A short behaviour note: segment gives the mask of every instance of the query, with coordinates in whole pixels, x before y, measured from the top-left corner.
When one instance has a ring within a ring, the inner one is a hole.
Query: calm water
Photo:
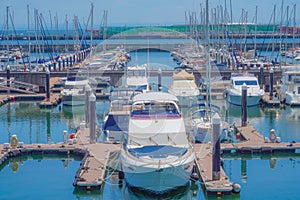
[[[44,155],[46,156],[27,156],[29,157],[24,156],[17,158],[8,160],[5,165],[0,168],[0,200],[13,199],[76,199],[76,194],[73,194],[74,188],[72,184],[74,180],[74,176],[79,167],[80,161],[77,157],[76,161],[71,157],[53,157]],[[17,165],[18,165],[17,170],[13,171],[11,167]]]
[[[72,185],[75,174],[79,166],[79,160],[56,158],[48,159],[42,158],[22,157],[10,161],[1,167],[0,176],[0,199],[107,199],[207,199],[199,182],[169,195],[154,197],[139,191],[133,191],[123,182],[119,183],[114,173],[109,171],[102,191],[89,193],[76,191]],[[296,192],[300,187],[298,183],[299,177],[299,157],[293,157],[278,155],[270,157],[246,157],[240,158],[238,155],[232,158],[225,157],[224,168],[231,181],[239,183],[242,187],[241,194],[225,198],[228,199],[294,199],[298,197]],[[53,109],[47,110],[41,110],[36,102],[15,102],[0,107],[0,143],[9,142],[11,135],[16,134],[21,142],[28,143],[50,143],[62,142],[62,131],[74,132],[84,118],[84,107],[65,107],[61,105]],[[300,141],[299,123],[300,119],[300,108],[294,108],[286,107],[285,109],[252,107],[248,111],[248,120],[263,136],[268,136],[270,129],[274,128],[283,142]],[[167,52],[151,52],[149,60],[148,52],[138,52],[136,57],[133,52],[131,64],[157,63],[161,65],[151,65],[164,69],[164,67],[174,68],[175,64]],[[228,105],[223,101],[212,101],[221,107],[221,116],[229,122],[240,122],[241,108],[234,106]],[[109,101],[97,101],[96,108],[98,123],[102,124],[104,114],[108,112]],[[172,80],[167,77],[163,77],[163,83],[166,89]],[[18,172],[13,172],[11,168],[13,162],[18,162]],[[151,77],[150,82],[157,83],[157,77]]]

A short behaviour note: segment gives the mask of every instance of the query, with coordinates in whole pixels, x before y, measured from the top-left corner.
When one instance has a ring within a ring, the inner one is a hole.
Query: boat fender
[[[76,137],[76,134],[75,133],[71,133],[70,135],[70,139],[72,139]]]
[[[241,136],[240,132],[237,132],[236,135],[236,139],[240,139],[241,137]]]
[[[232,192],[235,193],[240,193],[241,187],[238,183],[233,183],[232,188]]]
[[[269,137],[271,142],[276,142],[277,137],[274,129],[272,129],[271,128]]]
[[[13,135],[10,140],[10,145],[12,148],[16,148],[18,145],[18,139],[16,135]]]

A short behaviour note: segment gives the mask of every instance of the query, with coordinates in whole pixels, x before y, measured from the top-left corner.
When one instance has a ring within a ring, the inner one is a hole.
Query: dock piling
[[[263,89],[263,85],[264,75],[264,68],[262,65],[260,68],[260,79],[259,80],[260,84],[260,88]]]
[[[87,128],[90,120],[89,119],[89,115],[90,107],[89,98],[91,94],[91,87],[88,85],[86,85],[85,88],[85,97],[86,95],[85,104],[86,102],[85,107],[85,118],[86,126]]]
[[[96,142],[96,132],[95,128],[96,124],[95,121],[96,123],[96,112],[95,114],[96,110],[96,98],[94,94],[92,92],[89,98],[90,110],[89,114],[90,114],[89,118],[90,122],[90,144],[92,144]]]
[[[73,56],[73,66],[76,62],[76,57],[74,53]]]
[[[220,147],[220,125],[221,119],[217,112],[213,117],[212,119],[213,135],[212,139],[213,145],[212,165],[213,171],[212,169],[212,174],[213,180],[219,180],[220,178],[220,168],[221,162],[220,158],[221,154]]]
[[[10,95],[10,67],[11,66],[7,65],[6,70],[7,74],[6,72],[7,80],[7,84],[8,90],[7,91],[7,95]]]
[[[58,63],[58,70],[61,71],[61,60],[59,58]]]
[[[247,85],[244,83],[242,86],[242,126],[246,126],[247,124]]]
[[[63,66],[63,70],[64,70],[66,66],[65,65],[65,59],[62,60]]]
[[[270,98],[269,96],[270,100],[273,100],[273,91],[274,77],[274,70],[272,66],[269,72],[270,78]]]
[[[50,72],[47,68],[46,73],[46,94],[47,102],[50,98]]]
[[[159,67],[158,72],[158,91],[162,91],[162,71]]]

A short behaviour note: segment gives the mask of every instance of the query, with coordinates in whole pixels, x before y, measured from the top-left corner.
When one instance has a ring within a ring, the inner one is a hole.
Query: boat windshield
[[[137,103],[133,105],[132,111],[132,115],[178,115],[179,113],[179,112],[175,104],[170,102],[166,103],[167,102],[149,102],[145,103]]]
[[[241,85],[245,84],[244,83],[249,86],[250,85],[258,85],[257,81],[255,80],[238,80],[240,81],[235,81],[235,85],[239,85],[237,86]]]

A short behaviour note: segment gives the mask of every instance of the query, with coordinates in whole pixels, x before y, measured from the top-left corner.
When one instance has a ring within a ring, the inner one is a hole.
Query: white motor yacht
[[[185,126],[181,111],[179,109],[177,97],[169,93],[155,92],[150,92],[136,95],[133,99],[131,112],[129,120],[128,133],[125,138],[121,151],[121,155],[122,169],[124,173],[126,182],[129,186],[144,189],[156,193],[163,193],[178,187],[184,187],[189,181],[190,176],[192,172],[195,157],[193,148],[187,138]]]

